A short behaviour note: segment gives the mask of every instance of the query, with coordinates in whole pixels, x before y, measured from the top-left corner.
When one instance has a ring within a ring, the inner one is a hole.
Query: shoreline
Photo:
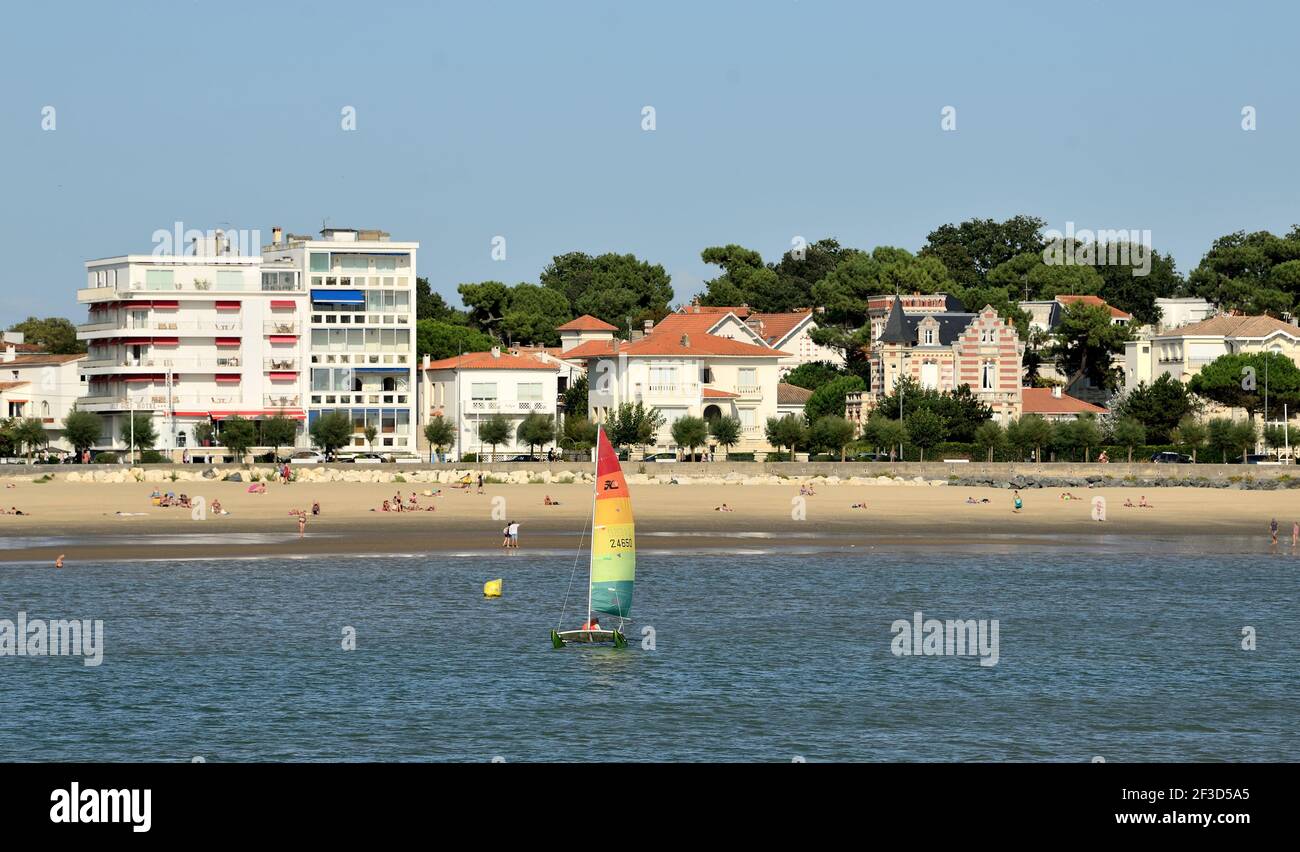
[[[21,483],[3,492],[0,502],[23,509],[24,516],[0,515],[0,562],[51,562],[62,553],[67,561],[220,559],[267,556],[470,554],[472,559],[500,552],[501,529],[509,519],[521,522],[521,548],[502,557],[575,551],[590,522],[590,484],[488,484],[482,494],[444,489],[439,497],[423,495],[437,485],[378,483],[298,483],[269,486],[265,494],[248,493],[244,482],[167,483],[163,491],[190,486],[209,503],[217,498],[231,514],[194,521],[188,509],[149,506],[153,483],[81,484],[55,481],[41,484]],[[797,481],[785,484],[717,487],[659,486],[632,489],[640,551],[850,550],[889,547],[954,551],[984,547],[1129,547],[1269,552],[1268,522],[1276,516],[1280,527],[1280,547],[1290,551],[1291,522],[1300,519],[1300,493],[1289,490],[1228,492],[1166,486],[1144,495],[1132,487],[1074,489],[1077,499],[1061,500],[1064,489],[1031,489],[1021,492],[1026,507],[1019,515],[1011,511],[1012,492],[1003,488],[952,486],[817,485],[813,495],[801,497]],[[389,513],[371,511],[399,487],[436,511]],[[299,538],[294,510],[308,507],[319,500],[323,514],[309,518],[305,538]],[[1099,495],[1107,500],[1107,521],[1091,520],[1091,500]],[[1154,508],[1124,508],[1123,503],[1145,496]],[[546,495],[560,502],[558,506],[543,506]],[[714,511],[724,503],[735,511]],[[991,502],[967,504],[968,497]]]

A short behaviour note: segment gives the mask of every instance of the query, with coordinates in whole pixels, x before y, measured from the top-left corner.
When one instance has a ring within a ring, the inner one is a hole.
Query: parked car
[[[318,464],[326,462],[325,456],[321,453],[309,450],[304,450],[293,453],[288,460],[290,464]]]
[[[347,460],[357,464],[379,464],[387,462],[385,457],[377,453],[357,453],[348,457]]]
[[[540,457],[524,454],[520,454],[506,459],[507,462],[537,462],[541,461]]]
[[[890,454],[877,452],[866,452],[859,453],[852,457],[851,461],[867,462],[890,461]]]
[[[662,463],[674,463],[678,461],[677,454],[672,452],[661,452],[659,453],[647,454],[643,457],[643,461],[647,462]]]
[[[1246,456],[1246,464],[1278,464],[1277,459],[1273,456],[1269,454],[1250,454]]]
[[[1151,458],[1151,462],[1156,463],[1171,463],[1184,464],[1192,462],[1191,456],[1175,452],[1166,451],[1153,454]]]

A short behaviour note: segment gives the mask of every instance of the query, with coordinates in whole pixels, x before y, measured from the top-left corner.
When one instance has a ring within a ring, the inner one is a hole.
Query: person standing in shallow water
[[[1271,543],[1275,545],[1278,543],[1278,530],[1279,526],[1276,518],[1273,518],[1270,523]]]

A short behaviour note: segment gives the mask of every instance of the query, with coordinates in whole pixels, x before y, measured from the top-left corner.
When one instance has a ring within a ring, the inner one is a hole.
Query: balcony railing
[[[301,396],[296,395],[263,395],[263,406],[267,408],[296,408],[301,407]]]
[[[109,358],[83,362],[82,370],[107,369],[155,368],[192,371],[205,370],[222,370],[241,367],[241,359],[237,357],[195,358],[173,358],[144,357],[140,358]]]
[[[643,385],[638,384],[636,388],[648,396],[698,398],[700,394],[700,385],[696,383],[652,383]]]
[[[300,333],[300,323],[293,321],[266,321],[264,324],[264,332],[267,334],[289,334],[296,335]]]
[[[360,392],[352,393],[344,393],[325,391],[311,391],[310,402],[315,405],[407,405],[411,395],[406,391],[371,393]]]
[[[78,398],[78,407],[87,410],[116,410],[165,411],[174,408],[204,408],[210,406],[237,405],[241,403],[241,397],[237,395],[174,395],[169,399],[166,393],[136,396],[112,395],[97,395]]]
[[[554,404],[549,404],[544,401],[490,400],[483,400],[471,400],[466,410],[471,413],[519,413],[550,412]]]
[[[298,358],[264,358],[264,370],[269,371],[296,371],[300,369]]]
[[[113,331],[127,333],[138,332],[238,332],[243,324],[238,320],[196,321],[154,321],[123,318],[116,320],[84,324],[77,327],[79,332]]]

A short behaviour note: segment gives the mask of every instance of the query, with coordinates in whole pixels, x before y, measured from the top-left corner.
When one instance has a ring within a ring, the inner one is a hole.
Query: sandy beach
[[[190,509],[151,507],[152,483],[38,483],[22,478],[7,480],[0,502],[26,513],[0,515],[0,561],[52,560],[62,552],[70,559],[161,559],[326,553],[482,552],[500,546],[501,529],[509,519],[521,522],[521,549],[573,549],[590,516],[590,484],[487,484],[482,494],[443,487],[440,496],[425,496],[436,485],[333,482],[270,484],[264,494],[248,493],[246,483],[217,481],[168,483],[161,488],[219,501],[228,513],[195,520]],[[818,543],[860,546],[886,543],[948,545],[1039,536],[1082,545],[1099,537],[1251,538],[1267,549],[1269,520],[1277,517],[1283,542],[1289,544],[1291,522],[1300,518],[1300,494],[1286,489],[1277,492],[1163,487],[1144,494],[1133,488],[1074,489],[1077,500],[1062,500],[1060,489],[1023,490],[1024,511],[1013,513],[1011,491],[992,488],[910,485],[820,486],[798,506],[799,483],[743,486],[647,485],[632,489],[641,548],[727,548],[756,537],[773,546]],[[374,512],[400,488],[405,499],[415,490],[421,512]],[[303,539],[292,511],[307,508],[319,501],[322,515],[310,518]],[[1092,520],[1090,500],[1098,495],[1107,499],[1106,522]],[[1153,508],[1125,508],[1124,501],[1138,502],[1144,495]],[[546,495],[561,505],[544,506]],[[967,504],[970,497],[990,503]],[[734,511],[716,511],[724,503]]]

